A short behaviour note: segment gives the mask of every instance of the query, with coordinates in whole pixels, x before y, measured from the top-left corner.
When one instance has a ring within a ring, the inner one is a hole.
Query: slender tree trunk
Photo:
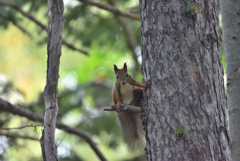
[[[228,102],[227,100],[229,111],[229,125],[231,142],[232,160],[235,161],[240,161],[240,55],[239,57],[240,51],[240,13],[240,2],[236,0],[221,0],[221,4],[222,26],[223,32],[224,48],[226,61],[227,83],[227,90]]]
[[[230,160],[230,156],[227,115],[226,98],[224,88],[223,72],[221,62],[221,44],[219,40],[219,34],[218,7],[215,0],[204,0],[200,1],[194,0],[188,1],[170,0],[161,0],[157,1],[151,0],[140,0],[141,32],[141,40],[143,64],[143,75],[145,79],[151,78],[151,87],[145,90],[144,98],[146,103],[145,106],[146,110],[145,115],[147,148],[146,149],[148,161],[173,161],[177,160],[182,161],[211,161]]]
[[[44,91],[45,112],[44,119],[44,129],[42,133],[41,142],[43,161],[54,161],[58,160],[55,147],[55,130],[57,118],[58,110],[58,89],[59,67],[60,61],[62,42],[62,33],[64,26],[64,20],[63,15],[64,5],[62,0],[48,0],[48,4],[49,10],[51,14],[49,23],[48,28],[48,42],[47,51],[48,55],[47,68],[47,78],[46,85]]]

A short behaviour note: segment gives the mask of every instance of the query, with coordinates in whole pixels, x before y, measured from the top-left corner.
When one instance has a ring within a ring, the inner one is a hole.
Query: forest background
[[[98,2],[112,8],[116,8],[133,16],[133,17],[112,11],[110,12],[95,5],[91,5],[85,4],[83,0],[74,1],[64,0],[65,6],[64,17],[66,21],[63,33],[63,38],[65,42],[62,48],[62,55],[60,60],[59,81],[59,107],[58,120],[74,128],[83,130],[89,133],[94,141],[101,150],[103,154],[107,154],[108,160],[136,160],[144,154],[140,153],[132,153],[128,152],[123,142],[115,113],[111,112],[103,112],[103,108],[112,104],[111,95],[111,89],[114,85],[115,77],[113,70],[113,64],[120,66],[127,62],[130,72],[135,79],[141,81],[142,77],[140,67],[141,62],[140,37],[140,23],[138,17],[138,1],[131,0],[119,1],[115,2],[104,0]],[[21,105],[21,108],[43,115],[45,110],[42,93],[46,82],[47,56],[47,33],[46,31],[48,19],[45,15],[47,11],[47,5],[46,1],[14,0],[9,1],[0,1],[0,30],[1,34],[0,39],[0,97],[5,100],[17,106]],[[41,148],[38,141],[42,134],[42,126],[35,126],[21,129],[0,130],[0,160],[35,160],[42,160]],[[81,138],[60,130],[56,130],[56,143],[59,160],[98,160],[98,158],[87,143]],[[42,123],[35,122],[23,117],[4,112],[0,112],[0,128],[22,127],[28,125],[41,125]],[[225,64],[222,47],[223,66],[225,70]],[[220,27],[221,25],[221,15],[220,17]]]

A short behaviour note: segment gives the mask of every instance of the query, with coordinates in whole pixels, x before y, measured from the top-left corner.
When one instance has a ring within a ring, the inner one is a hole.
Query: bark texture
[[[147,150],[147,157],[149,161],[173,161],[177,160],[182,161],[211,161],[230,160],[230,156],[227,115],[226,98],[224,90],[223,70],[221,63],[221,47],[219,31],[218,11],[218,7],[215,0],[190,1],[168,0],[140,0],[141,38],[142,53],[143,63],[142,67],[144,79],[151,79],[151,87],[145,90],[145,109]]]
[[[234,0],[221,0],[221,7],[222,23],[223,35],[224,49],[226,61],[227,84],[227,90],[228,102],[227,100],[229,111],[229,125],[231,142],[232,160],[235,161],[239,161],[240,157],[240,132],[239,134],[240,128],[240,87],[240,59],[239,55],[240,51],[240,11],[240,1]]]
[[[55,129],[57,120],[58,108],[58,89],[59,67],[60,61],[62,42],[62,33],[64,26],[64,19],[63,17],[64,5],[62,0],[48,0],[48,8],[49,6],[48,12],[50,12],[50,20],[48,26],[48,42],[47,51],[48,55],[47,68],[47,78],[46,85],[44,91],[45,112],[44,119],[44,129],[42,133],[41,142],[43,161],[54,161],[58,160],[55,147]]]

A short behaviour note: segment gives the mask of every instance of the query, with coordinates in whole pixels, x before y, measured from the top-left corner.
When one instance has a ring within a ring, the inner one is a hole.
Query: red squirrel
[[[145,133],[142,124],[141,117],[140,119],[141,114],[139,113],[128,112],[124,111],[122,112],[118,112],[121,107],[120,104],[122,103],[141,107],[141,102],[143,98],[143,90],[138,87],[142,87],[144,88],[149,86],[149,80],[143,83],[137,81],[132,78],[127,72],[127,66],[125,62],[124,65],[122,69],[117,69],[119,68],[115,65],[114,64],[114,69],[116,77],[115,87],[112,90],[113,99],[114,105],[112,105],[112,107],[116,107],[117,114],[122,130],[124,139],[127,145],[130,150],[135,150],[139,149],[145,145]]]

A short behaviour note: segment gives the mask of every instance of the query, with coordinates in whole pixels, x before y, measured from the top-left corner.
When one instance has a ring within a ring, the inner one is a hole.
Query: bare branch
[[[90,0],[77,0],[85,4],[95,6],[99,8],[103,9],[118,15],[129,18],[133,20],[137,20],[139,21],[140,19],[138,15],[132,14],[130,12],[122,11],[110,5],[105,4],[97,2]]]
[[[46,31],[47,31],[47,27],[39,21],[34,17],[27,12],[23,11],[19,5],[12,3],[0,1],[0,5],[10,7],[14,9],[20,13],[25,17],[32,21],[33,22],[37,25],[42,29]],[[86,55],[90,55],[85,51],[77,48],[75,46],[67,42],[62,37],[62,43],[67,47],[72,50],[75,50],[82,53]]]
[[[121,108],[117,110],[120,110],[120,112],[126,111],[131,112],[138,113],[142,113],[143,112],[142,108],[138,106],[134,106],[126,104],[121,104]],[[106,107],[105,106],[104,111],[116,111],[116,106],[112,107]]]
[[[8,102],[3,100],[0,97],[0,111],[3,111],[11,113],[15,115],[19,115],[19,116],[28,118],[29,120],[36,121],[42,123],[43,121],[43,116],[40,115],[25,109],[15,106]],[[73,134],[84,139],[91,147],[99,158],[101,159],[99,160],[105,161],[106,159],[98,148],[96,144],[92,139],[90,134],[82,130],[73,128],[69,126],[58,121],[56,123],[56,127],[59,129],[63,130],[71,134]]]
[[[75,46],[67,42],[65,41],[67,40],[62,39],[62,43],[70,49],[73,50],[77,51],[89,56],[89,53],[81,49],[76,48]]]
[[[12,128],[0,128],[0,130],[8,130],[21,129],[29,127],[35,127],[35,130],[37,126],[44,126],[42,125],[26,125],[24,126]]]
[[[2,13],[0,13],[0,17],[9,21],[12,22],[13,26],[14,25],[25,34],[29,36],[30,38],[30,33],[23,28],[23,27],[19,25],[13,17],[13,16]]]
[[[39,141],[39,139],[33,137],[16,134],[15,134],[1,133],[0,131],[0,135],[8,137],[14,139],[18,139],[19,138],[23,139],[27,139],[35,141]]]
[[[136,14],[139,14],[139,9],[130,9],[128,12]]]

